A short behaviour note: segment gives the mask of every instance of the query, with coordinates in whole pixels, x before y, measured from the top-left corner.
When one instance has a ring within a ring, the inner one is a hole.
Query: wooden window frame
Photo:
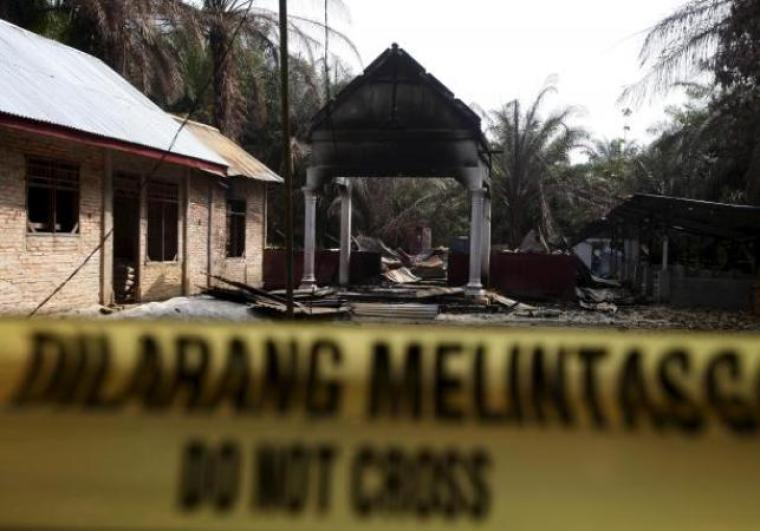
[[[180,263],[180,237],[179,222],[181,218],[180,212],[179,185],[175,183],[160,181],[150,181],[147,186],[146,199],[147,232],[146,237],[146,258],[148,262],[157,263]],[[151,231],[153,227],[151,220],[151,213],[153,208],[160,208],[160,218],[161,222],[160,231],[160,257],[151,256]],[[174,221],[175,241],[175,253],[173,257],[167,258],[167,208],[173,208],[175,213]]]
[[[39,235],[78,236],[80,232],[81,203],[80,168],[78,164],[63,160],[44,157],[28,156],[26,160],[26,185],[25,196],[26,218],[26,231],[28,235]],[[42,190],[50,193],[50,210],[47,223],[50,230],[46,230],[36,227],[30,218],[30,190]],[[71,230],[61,230],[59,228],[58,191],[74,192],[73,204],[71,206],[74,210],[74,223]]]
[[[227,259],[245,259],[247,247],[246,243],[247,231],[247,202],[245,199],[231,198],[226,199],[226,237],[225,254]],[[233,220],[242,220],[242,248],[238,249],[234,242],[236,241],[233,237]]]

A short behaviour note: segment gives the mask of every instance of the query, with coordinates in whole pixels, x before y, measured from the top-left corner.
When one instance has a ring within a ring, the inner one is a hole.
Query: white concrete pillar
[[[340,250],[339,279],[340,286],[348,286],[350,282],[351,237],[352,233],[352,197],[350,184],[348,180],[344,180],[341,184],[340,188],[341,206]]]
[[[316,287],[315,265],[316,239],[316,213],[317,193],[315,189],[304,187],[303,190],[305,202],[304,229],[304,254],[303,275],[300,288],[305,289]]]
[[[492,240],[492,201],[489,193],[484,198],[483,236],[482,239],[482,278],[488,283],[490,276],[491,248]]]
[[[484,214],[485,190],[484,188],[470,190],[471,210],[470,249],[469,281],[466,287],[466,293],[470,296],[482,296],[484,292],[482,282],[482,262],[483,248]]]

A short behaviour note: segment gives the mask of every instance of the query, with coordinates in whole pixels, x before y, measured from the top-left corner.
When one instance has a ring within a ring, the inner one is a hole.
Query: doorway
[[[140,216],[140,178],[135,176],[117,175],[114,179],[113,210],[113,278],[114,297],[117,304],[135,303],[139,301],[138,289],[139,285],[139,238]]]

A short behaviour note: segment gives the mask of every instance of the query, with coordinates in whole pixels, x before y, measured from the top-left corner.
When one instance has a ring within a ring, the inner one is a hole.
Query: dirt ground
[[[501,314],[464,314],[442,313],[433,321],[406,321],[395,319],[362,318],[354,317],[341,323],[348,325],[352,323],[380,324],[409,323],[435,325],[483,327],[563,327],[596,329],[691,330],[760,331],[760,316],[716,310],[680,309],[657,305],[622,306],[614,313],[584,310],[575,306],[542,305],[531,317],[523,313]],[[148,303],[106,313],[98,307],[66,314],[60,317],[77,318],[132,319],[152,320],[157,319],[171,319],[183,321],[219,321],[241,323],[268,320],[255,315],[244,305],[200,296],[196,297],[181,297],[158,303]]]
[[[476,315],[463,315],[443,314],[435,322],[456,325],[526,327],[550,327],[640,329],[664,329],[693,330],[760,331],[760,317],[747,313],[740,313],[717,310],[674,308],[658,305],[620,307],[617,312],[613,314],[567,307],[541,307],[548,310],[549,316],[528,317],[517,315],[484,314]]]

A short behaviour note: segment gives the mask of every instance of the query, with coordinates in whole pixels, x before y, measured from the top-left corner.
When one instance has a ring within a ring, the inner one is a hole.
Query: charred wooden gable
[[[372,63],[361,75],[356,78],[314,117],[310,137],[312,148],[312,165],[321,169],[325,177],[351,176],[384,177],[462,177],[462,169],[488,166],[487,144],[481,129],[481,120],[476,114],[406,52],[394,44]]]

